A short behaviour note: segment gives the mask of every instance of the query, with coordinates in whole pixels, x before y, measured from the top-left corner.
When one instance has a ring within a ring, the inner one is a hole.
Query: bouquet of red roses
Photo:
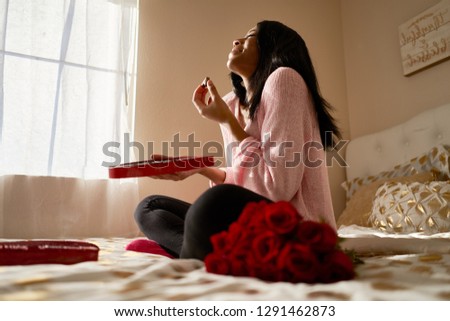
[[[300,282],[311,283],[328,283],[354,278],[354,271],[352,259],[339,248],[338,236],[335,230],[327,224],[304,220],[289,202],[281,201],[273,203],[264,202],[249,203],[244,209],[238,220],[230,225],[229,229],[211,236],[213,251],[205,257],[206,270],[213,273],[240,276],[249,276],[268,281],[282,281],[296,283]]]

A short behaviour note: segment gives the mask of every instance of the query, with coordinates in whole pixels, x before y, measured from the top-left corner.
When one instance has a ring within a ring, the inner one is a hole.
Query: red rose
[[[251,233],[255,233],[257,234],[268,229],[265,219],[264,210],[265,212],[264,208],[262,208],[260,213],[257,214],[259,215],[254,216],[252,220],[246,225],[246,229],[248,229]]]
[[[327,224],[310,221],[303,221],[299,226],[297,232],[297,237],[300,243],[310,245],[315,251],[324,252],[332,250],[336,247],[338,237],[336,231],[332,227]]]
[[[242,242],[242,237],[243,239],[246,235],[244,229],[238,222],[233,222],[230,226],[228,230],[227,241],[226,239],[227,244],[227,248],[234,248],[235,246],[239,246]]]
[[[219,274],[223,274],[225,275],[230,273],[230,268],[229,264],[227,260],[225,260],[223,256],[215,252],[212,252],[205,257],[204,261],[206,269],[209,272]]]
[[[213,250],[217,252],[224,252],[228,244],[228,232],[224,231],[221,232],[212,236],[211,237],[211,241],[213,248]]]
[[[265,281],[274,282],[279,281],[279,272],[276,266],[276,264],[263,264],[259,263],[261,264],[253,264],[251,269],[249,272],[249,276],[255,277]]]
[[[237,276],[250,276],[250,271],[252,267],[248,264],[249,262],[249,247],[237,247],[230,252],[226,259],[228,260],[231,272],[232,275]]]
[[[265,220],[268,227],[275,232],[279,234],[286,234],[292,231],[297,225],[300,220],[300,216],[294,207],[289,202],[283,201],[278,201],[280,202],[272,203],[267,205],[265,211]]]
[[[315,255],[308,246],[291,242],[284,246],[277,260],[277,268],[279,272],[279,281],[286,281],[294,283],[301,282],[311,283],[316,280],[319,272],[319,263]]]
[[[354,278],[354,271],[351,259],[337,247],[338,237],[336,231],[327,224],[310,221],[304,221],[292,205],[284,201],[273,203],[261,202],[247,204],[238,220],[230,225],[227,231],[221,232],[211,237],[213,252],[206,256],[205,265],[208,272],[238,276],[252,276],[266,281],[307,282],[305,283],[322,282],[326,283]]]
[[[336,250],[327,255],[323,260],[323,264],[321,270],[321,276],[320,280],[325,283],[336,282],[342,280],[347,280],[352,279],[355,275],[354,270],[353,263],[350,257],[340,250]]]
[[[248,226],[251,222],[255,220],[255,216],[257,216],[261,215],[262,210],[261,209],[265,207],[268,203],[264,201],[259,201],[261,202],[251,202],[247,203],[239,217],[238,220],[239,223],[244,226]]]
[[[280,239],[277,234],[272,231],[267,231],[255,237],[252,243],[252,249],[253,255],[257,261],[262,263],[266,263],[270,261],[270,260],[278,255],[282,244]]]

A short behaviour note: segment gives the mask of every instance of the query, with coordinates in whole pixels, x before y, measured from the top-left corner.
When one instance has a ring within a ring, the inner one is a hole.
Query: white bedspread
[[[377,254],[398,254],[421,253],[450,253],[450,232],[442,233],[438,233],[431,235],[419,232],[407,234],[395,234],[387,233],[370,228],[354,225],[349,226],[344,226],[339,229],[339,236],[345,239],[341,244],[343,248],[351,249],[359,253],[374,255]]]
[[[0,267],[0,300],[175,300],[406,300],[450,300],[450,253],[408,254],[364,257],[365,263],[356,268],[357,276],[354,280],[329,284],[318,284],[314,285],[281,283],[268,283],[250,278],[224,276],[207,273],[202,262],[197,260],[174,260],[161,256],[123,250],[125,245],[132,240],[123,238],[105,239],[85,239],[96,244],[101,248],[98,262],[86,262],[73,265],[41,265]]]

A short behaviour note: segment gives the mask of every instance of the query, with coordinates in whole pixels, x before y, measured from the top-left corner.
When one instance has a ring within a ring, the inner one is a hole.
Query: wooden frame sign
[[[399,26],[399,37],[403,70],[403,74],[406,76],[416,72],[422,69],[442,61],[450,57],[450,0],[442,0],[442,1]]]

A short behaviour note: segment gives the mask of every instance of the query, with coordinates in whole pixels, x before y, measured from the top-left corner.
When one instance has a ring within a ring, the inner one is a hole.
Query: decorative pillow
[[[429,160],[428,165],[432,171],[436,171],[437,175],[438,175],[437,180],[450,180],[450,145],[438,145],[430,150],[429,155]]]
[[[348,202],[353,194],[361,187],[382,179],[386,179],[404,176],[409,176],[428,171],[435,171],[437,175],[437,180],[446,180],[450,178],[450,146],[446,145],[437,145],[426,153],[416,157],[403,164],[397,165],[390,170],[381,172],[376,175],[355,178],[349,181],[343,182],[341,186],[346,190],[346,198]]]
[[[402,183],[385,183],[378,189],[373,204],[372,212],[369,219],[370,223],[376,228],[389,233],[400,233],[423,232],[427,234],[431,234],[450,231],[450,181],[436,181],[424,184],[416,182],[404,184]]]
[[[404,183],[421,182],[423,183],[432,181],[436,178],[433,172],[426,172],[405,177],[400,177],[392,179],[382,179],[361,187],[356,191],[347,204],[345,209],[339,217],[337,221],[337,225],[338,227],[342,225],[348,226],[353,224],[366,227],[372,227],[369,221],[369,217],[371,213],[374,198],[379,187],[385,183]]]

